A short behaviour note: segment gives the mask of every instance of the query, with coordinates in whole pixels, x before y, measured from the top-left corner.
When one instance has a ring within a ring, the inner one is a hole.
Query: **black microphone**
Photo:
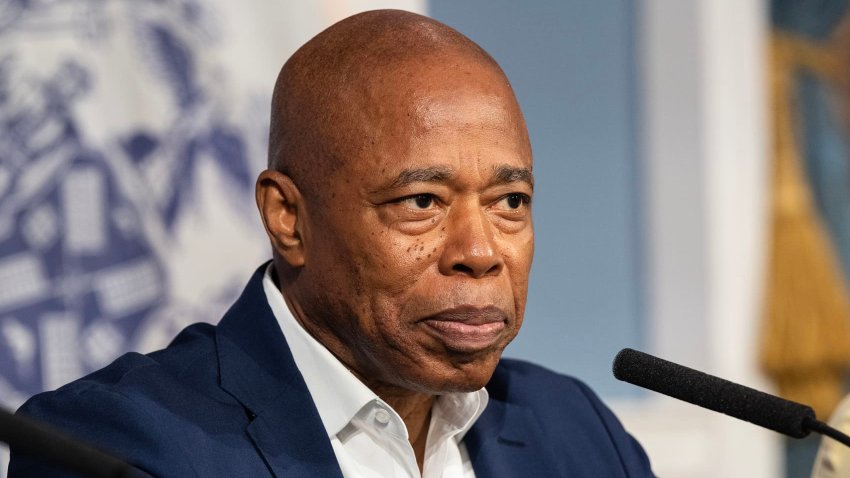
[[[25,417],[12,414],[0,408],[0,441],[8,444],[13,452],[41,460],[88,477],[103,478],[136,477],[149,476],[131,467],[121,460],[70,437],[48,426]]]
[[[619,352],[613,361],[613,373],[616,378],[644,388],[755,424],[795,438],[803,438],[813,431],[826,435],[850,447],[850,437],[817,420],[811,407],[772,395],[741,385],[631,349],[627,348]]]

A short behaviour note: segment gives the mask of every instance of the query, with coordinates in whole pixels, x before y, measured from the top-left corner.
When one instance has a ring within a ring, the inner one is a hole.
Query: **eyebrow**
[[[443,182],[452,178],[454,174],[450,168],[446,167],[434,166],[436,167],[418,168],[412,168],[406,169],[401,172],[386,186],[379,189],[382,190],[389,190],[402,188],[411,184],[423,182]],[[534,184],[534,180],[531,170],[527,168],[502,165],[494,168],[493,178],[490,184],[497,185],[507,184],[515,182],[526,182],[533,190]]]
[[[441,182],[450,179],[453,175],[451,170],[446,167],[427,167],[429,168],[409,169],[403,170],[389,185],[381,189],[395,189],[404,187],[414,183],[423,182]]]
[[[494,175],[493,184],[507,184],[515,182],[524,182],[528,184],[533,191],[534,185],[534,179],[531,170],[527,168],[503,165],[495,168]]]

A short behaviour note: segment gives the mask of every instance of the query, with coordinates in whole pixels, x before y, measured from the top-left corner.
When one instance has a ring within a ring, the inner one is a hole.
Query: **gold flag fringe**
[[[794,46],[787,38],[774,34],[772,45],[771,75],[774,116],[774,158],[771,239],[771,249],[766,287],[766,306],[759,360],[767,374],[776,381],[781,395],[789,399],[811,405],[820,418],[828,417],[844,394],[844,387],[850,362],[850,301],[835,251],[817,213],[804,173],[796,137],[792,84]]]

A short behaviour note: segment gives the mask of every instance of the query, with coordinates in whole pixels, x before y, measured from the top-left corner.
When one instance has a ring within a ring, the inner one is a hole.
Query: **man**
[[[350,17],[319,34],[294,54],[281,70],[273,97],[268,169],[257,180],[257,203],[273,248],[273,262],[257,271],[238,301],[217,326],[195,325],[183,331],[167,349],[145,356],[129,354],[100,371],[56,391],[32,398],[20,411],[52,423],[118,454],[140,469],[157,476],[322,476],[369,477],[652,476],[645,453],[584,384],[528,364],[499,358],[522,324],[533,245],[531,202],[533,186],[531,150],[524,121],[508,81],[494,60],[468,38],[434,20],[401,11],[374,11]],[[46,476],[39,464],[14,455],[9,476]]]

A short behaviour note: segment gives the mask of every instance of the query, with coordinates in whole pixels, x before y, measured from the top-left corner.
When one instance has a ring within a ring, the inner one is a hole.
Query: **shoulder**
[[[488,392],[495,398],[508,402],[513,403],[551,407],[555,409],[563,409],[565,404],[584,407],[600,405],[604,406],[594,392],[583,382],[573,377],[555,372],[544,367],[520,360],[512,359],[502,359],[488,385]]]
[[[521,393],[528,390],[527,386],[534,390],[554,388],[571,390],[575,392],[587,387],[576,378],[558,373],[541,366],[521,360],[503,358],[499,363],[491,380],[491,384],[508,393]]]
[[[487,387],[492,399],[525,407],[533,411],[549,442],[563,446],[575,446],[576,440],[582,440],[582,447],[592,443],[594,451],[609,449],[617,456],[629,476],[652,476],[648,458],[639,443],[624,429],[622,424],[589,386],[574,377],[560,374],[535,364],[519,360],[502,359]]]
[[[214,326],[198,323],[186,329],[165,349],[146,355],[131,352],[121,357],[107,367],[50,392],[38,394],[26,402],[17,413],[45,422],[74,437],[91,443],[124,458],[145,471],[157,475],[162,463],[169,462],[170,473],[181,469],[184,476],[197,474],[188,464],[185,469],[175,466],[184,454],[183,443],[192,438],[190,430],[201,428],[209,422],[209,412],[213,406],[219,414],[229,399],[217,386],[217,363],[215,355]],[[9,476],[35,476],[47,471],[39,464],[13,454]],[[60,476],[55,471],[50,470],[50,476]]]
[[[182,394],[214,384],[217,375],[214,339],[214,326],[207,324],[195,324],[183,330],[167,348],[145,355],[133,352],[123,355],[106,367],[72,382],[56,390],[39,394],[30,399],[20,410],[24,413],[35,410],[46,404],[71,405],[81,396],[100,394],[122,397],[129,402],[137,401],[143,411],[147,407],[148,398],[158,398],[157,402],[168,403],[171,397],[166,394],[172,389]],[[92,406],[88,400],[81,405]]]

